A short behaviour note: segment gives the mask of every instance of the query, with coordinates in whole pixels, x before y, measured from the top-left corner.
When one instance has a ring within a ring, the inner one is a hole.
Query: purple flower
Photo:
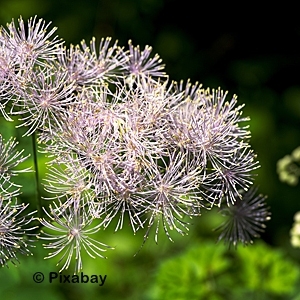
[[[136,79],[145,78],[167,78],[166,72],[161,71],[164,69],[164,65],[162,64],[162,60],[157,53],[152,58],[151,55],[152,47],[147,45],[143,51],[141,51],[139,46],[133,46],[130,39],[128,43],[129,47],[129,52],[124,52],[125,57],[128,57],[124,64],[125,72],[125,76],[128,76],[126,80],[128,84],[132,84]]]
[[[170,82],[158,54],[152,55],[152,47],[146,46],[143,50],[129,42],[129,50],[124,50],[109,38],[101,39],[98,46],[94,37],[88,45],[84,40],[78,45],[65,48],[62,41],[53,36],[56,28],[49,30],[50,25],[34,16],[25,23],[21,17],[17,24],[13,21],[5,28],[0,28],[0,111],[7,120],[12,120],[11,115],[18,115],[21,126],[27,127],[24,135],[32,135],[33,140],[37,131],[40,149],[49,159],[44,185],[47,195],[43,198],[53,202],[40,220],[43,227],[42,238],[50,242],[43,247],[54,250],[47,258],[60,255],[61,271],[68,268],[75,257],[76,262],[75,271],[82,270],[81,252],[85,251],[92,257],[103,257],[101,253],[110,247],[90,237],[116,220],[116,231],[126,226],[125,218],[129,218],[129,223],[134,233],[144,229],[144,243],[153,229],[156,243],[161,229],[171,241],[172,230],[184,236],[190,227],[187,220],[200,215],[200,210],[215,207],[228,212],[229,220],[219,227],[224,231],[220,236],[234,245],[239,241],[247,243],[262,230],[269,215],[262,196],[254,196],[255,192],[251,187],[254,181],[254,172],[260,165],[249,143],[250,132],[242,111],[244,105],[239,105],[236,96],[229,98],[228,93],[219,89],[205,89],[198,83]],[[0,198],[3,203],[19,193],[20,187],[13,182],[12,177],[18,173],[15,168],[27,158],[14,149],[16,142],[12,139],[5,143],[0,139]],[[16,254],[3,251],[2,260],[5,264],[6,257],[14,259]],[[9,206],[3,204],[3,209],[8,210]]]
[[[50,206],[50,212],[44,209],[47,218],[39,219],[44,228],[41,232],[41,239],[48,241],[48,243],[43,245],[47,249],[51,249],[55,252],[51,252],[46,258],[51,258],[56,256],[60,256],[58,264],[63,263],[60,272],[66,269],[68,269],[71,263],[72,259],[76,259],[75,269],[75,273],[79,272],[82,268],[82,260],[81,255],[83,250],[92,258],[100,257],[105,258],[101,253],[112,248],[90,237],[100,230],[99,224],[92,226],[94,219],[87,214],[85,210],[81,208],[75,209],[71,205],[64,210],[60,209],[65,205],[59,201],[57,205],[54,201],[54,207]]]
[[[63,113],[67,107],[74,99],[74,83],[66,83],[66,74],[62,69],[53,67],[45,68],[38,67],[32,72],[30,81],[20,88],[18,92],[21,96],[19,100],[15,101],[11,110],[11,114],[20,115],[21,124],[17,126],[28,126],[28,129],[24,135],[29,135],[37,130],[48,130],[51,132],[53,124],[59,124]]]
[[[14,183],[13,178],[14,177],[23,172],[30,172],[32,168],[18,168],[19,164],[25,161],[30,155],[23,156],[24,149],[19,151],[16,147],[18,143],[15,139],[11,137],[6,143],[0,134],[0,199],[6,200],[19,195],[19,191],[21,186]]]
[[[36,236],[30,232],[37,228],[37,226],[33,226],[29,227],[29,224],[35,219],[32,215],[36,212],[34,211],[30,212],[25,217],[20,214],[29,206],[23,203],[18,205],[17,200],[14,204],[11,200],[3,200],[0,196],[0,264],[3,266],[8,266],[9,261],[13,263],[19,262],[17,254],[28,255],[32,255],[31,250],[30,252],[29,247],[33,247],[31,237]]]
[[[0,32],[3,36],[4,44],[7,50],[11,52],[11,55],[17,58],[20,66],[20,68],[31,68],[35,64],[44,65],[44,61],[53,60],[60,50],[61,49],[57,46],[62,44],[62,41],[57,38],[56,36],[50,40],[57,28],[53,28],[49,32],[48,29],[51,23],[46,24],[44,20],[42,19],[37,20],[36,15],[34,18],[30,18],[26,26],[21,16],[16,26],[14,20],[8,24],[8,30],[2,27]]]

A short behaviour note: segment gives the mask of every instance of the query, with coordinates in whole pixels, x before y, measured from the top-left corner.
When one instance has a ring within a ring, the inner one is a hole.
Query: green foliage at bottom
[[[178,300],[193,299],[223,300],[226,299],[236,300],[241,299],[299,299],[300,291],[300,277],[299,266],[285,257],[284,253],[267,245],[262,242],[246,247],[230,250],[222,245],[209,242],[205,242],[187,250],[187,251],[179,256],[175,257],[163,262],[160,267],[157,274],[156,279],[152,287],[150,299]]]

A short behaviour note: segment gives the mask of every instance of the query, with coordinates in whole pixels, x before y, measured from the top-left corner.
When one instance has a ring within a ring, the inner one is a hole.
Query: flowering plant
[[[12,259],[17,260],[17,253],[28,253],[27,242],[32,242],[31,232],[38,232],[37,237],[47,241],[45,248],[55,250],[47,257],[60,256],[61,270],[68,268],[72,259],[76,258],[75,272],[82,269],[81,251],[85,251],[92,257],[105,257],[101,254],[111,247],[93,238],[93,234],[108,227],[113,219],[117,219],[116,231],[124,227],[124,218],[128,216],[133,233],[144,229],[144,243],[153,229],[156,243],[161,228],[172,241],[170,232],[174,230],[182,235],[187,233],[189,224],[187,219],[200,215],[201,211],[217,207],[229,218],[218,228],[222,230],[219,238],[236,245],[238,241],[247,244],[262,231],[270,215],[265,205],[264,196],[255,196],[256,190],[252,188],[254,173],[259,164],[249,143],[250,133],[246,121],[250,120],[242,115],[243,105],[238,105],[236,95],[228,100],[227,93],[219,89],[205,89],[198,83],[172,82],[164,71],[164,66],[158,55],[151,56],[152,47],[146,46],[143,50],[129,42],[129,50],[120,47],[109,38],[101,40],[98,47],[95,38],[88,44],[84,41],[76,46],[65,47],[63,41],[53,34],[56,28],[49,30],[50,25],[34,17],[25,22],[20,18],[17,24],[13,21],[0,31],[0,110],[6,121],[12,121],[17,115],[21,126],[27,127],[24,135],[29,136],[40,145],[39,150],[49,157],[47,176],[44,180],[44,188],[48,195],[43,202],[39,200],[37,213],[32,211],[26,218],[18,215],[28,206],[24,204],[13,204],[21,189],[10,180],[19,172],[14,169],[20,162],[28,158],[14,150],[14,140],[0,141],[0,196],[1,200],[0,229],[0,259],[2,266]],[[40,233],[34,225],[28,227],[36,214],[39,221]],[[36,150],[34,156],[34,168],[37,173]],[[15,242],[22,231],[22,238]]]

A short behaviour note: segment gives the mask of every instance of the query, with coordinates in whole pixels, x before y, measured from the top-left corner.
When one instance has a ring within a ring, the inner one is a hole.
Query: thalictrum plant
[[[43,201],[39,200],[39,213],[36,217],[40,222],[41,230],[37,237],[47,241],[44,248],[55,250],[47,257],[57,257],[62,265],[61,271],[68,268],[72,260],[76,259],[76,273],[83,268],[80,252],[85,251],[92,257],[103,257],[102,252],[110,247],[89,236],[110,225],[112,220],[117,219],[116,231],[124,227],[124,218],[128,215],[133,232],[144,231],[144,243],[153,231],[156,243],[160,229],[172,240],[170,232],[175,231],[184,236],[188,232],[190,219],[199,216],[202,210],[210,210],[213,206],[227,212],[229,220],[221,226],[220,238],[235,246],[240,241],[246,244],[259,235],[270,216],[262,196],[256,196],[252,187],[255,170],[260,166],[250,144],[250,132],[247,124],[248,118],[242,115],[243,104],[238,104],[237,96],[230,97],[220,89],[206,89],[197,83],[172,82],[165,72],[161,59],[157,54],[153,56],[151,46],[141,49],[130,41],[128,50],[107,38],[97,42],[94,37],[89,44],[84,41],[79,45],[67,47],[44,20],[33,17],[26,22],[21,18],[0,29],[0,111],[7,121],[18,118],[20,127],[26,127],[24,136],[31,136],[34,143],[42,146],[38,149],[49,158],[47,175],[42,184],[48,195]],[[14,260],[17,252],[13,242],[20,231],[14,229],[14,222],[27,228],[24,233],[36,227],[29,224],[34,218],[32,212],[29,219],[15,216],[7,211],[22,211],[26,204],[14,204],[20,187],[13,184],[13,176],[19,172],[14,169],[18,163],[26,158],[14,150],[12,141],[6,142],[0,139],[1,208],[0,223],[1,263],[6,265],[8,260]],[[28,254],[27,248],[21,238],[20,254]],[[37,172],[36,150],[34,151],[34,168]]]

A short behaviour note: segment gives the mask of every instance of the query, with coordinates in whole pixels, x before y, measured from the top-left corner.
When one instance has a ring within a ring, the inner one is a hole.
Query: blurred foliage
[[[193,220],[194,225],[188,237],[176,239],[174,244],[161,238],[158,246],[149,241],[137,255],[133,256],[139,249],[142,237],[133,235],[127,228],[115,235],[112,227],[101,233],[101,240],[111,245],[118,245],[117,249],[108,254],[109,260],[85,260],[85,273],[90,274],[108,274],[104,287],[90,285],[35,284],[31,278],[36,271],[48,272],[56,270],[54,260],[42,260],[46,253],[38,243],[34,256],[21,258],[21,266],[0,270],[0,294],[2,299],[26,299],[30,298],[57,299],[151,299],[164,288],[157,278],[154,287],[150,288],[157,266],[162,263],[157,275],[166,286],[192,293],[191,297],[212,290],[217,292],[207,299],[239,299],[292,299],[297,290],[293,290],[297,272],[290,259],[300,262],[300,252],[290,246],[289,232],[292,225],[294,213],[299,210],[299,190],[281,183],[276,173],[276,162],[300,145],[300,80],[299,76],[300,56],[300,24],[297,17],[293,18],[291,9],[284,25],[276,15],[247,7],[247,13],[237,13],[235,8],[231,11],[226,2],[215,7],[215,3],[202,3],[199,11],[194,1],[162,0],[72,0],[0,0],[0,24],[4,25],[22,15],[25,19],[36,14],[58,27],[58,35],[65,39],[67,45],[80,43],[81,39],[90,40],[93,35],[98,39],[108,36],[119,40],[119,45],[126,46],[129,39],[142,47],[149,43],[163,60],[171,79],[199,81],[206,87],[228,89],[230,95],[237,94],[240,103],[245,103],[244,114],[251,117],[250,126],[252,137],[251,142],[261,164],[256,181],[260,192],[267,195],[273,218],[268,224],[263,238],[270,246],[259,243],[229,254],[220,246],[216,246],[201,238],[216,239],[211,231],[219,221],[218,215]],[[22,138],[22,132],[15,130],[14,124],[0,120],[0,131],[7,140],[12,134],[20,142],[19,149],[25,148],[26,155],[32,151],[31,140]],[[22,174],[23,192],[21,201],[30,202],[35,209],[36,203],[34,173]],[[40,179],[44,177],[46,159],[41,155],[39,159],[39,171]],[[183,251],[187,247],[192,247],[187,253],[165,262],[170,270],[163,266],[165,259]],[[269,247],[281,247],[280,251]],[[196,280],[203,282],[200,287]],[[288,253],[286,259],[282,253]]]
[[[245,247],[232,252],[227,250],[223,245],[217,245],[207,241],[202,241],[204,242],[193,246],[184,253],[163,262],[159,269],[154,282],[150,299],[172,299],[176,300],[187,299],[206,299],[210,300],[235,299],[295,299],[299,292],[300,274],[299,266],[289,259],[288,260],[281,250],[271,248],[262,242],[257,243],[251,247]]]

